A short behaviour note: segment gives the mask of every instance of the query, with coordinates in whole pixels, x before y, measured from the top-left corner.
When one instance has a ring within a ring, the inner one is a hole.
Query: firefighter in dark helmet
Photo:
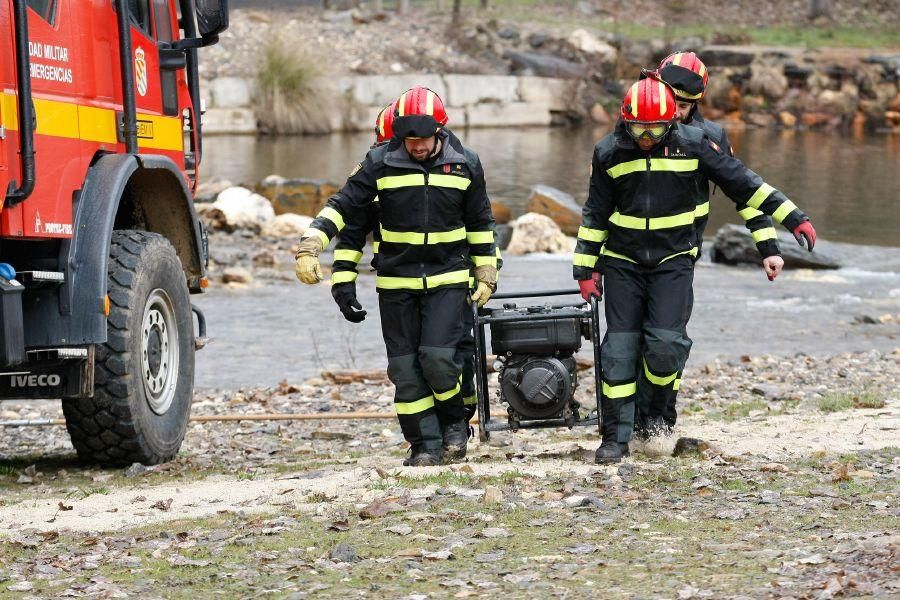
[[[462,366],[457,347],[466,330],[461,316],[469,296],[470,269],[474,267],[476,282],[470,300],[483,306],[496,288],[497,260],[495,252],[494,224],[480,160],[444,127],[448,119],[441,98],[428,88],[415,87],[402,94],[395,104],[392,142],[372,149],[354,171],[342,189],[331,198],[302,239],[297,256],[297,277],[306,284],[322,280],[317,254],[344,228],[345,220],[366,209],[378,198],[380,236],[376,282],[382,326],[388,357],[388,374],[395,387],[395,406],[404,436],[412,447],[405,464],[415,466],[434,465],[464,457],[469,434],[460,384]]]
[[[589,191],[574,256],[574,275],[585,299],[605,294],[607,332],[601,345],[602,387],[602,443],[596,454],[597,462],[616,462],[626,455],[634,424],[636,398],[645,393],[656,407],[673,405],[692,343],[685,330],[692,308],[694,262],[699,252],[696,230],[698,181],[706,179],[719,186],[731,200],[767,214],[793,232],[799,243],[812,250],[816,236],[808,217],[792,202],[713,141],[701,129],[678,123],[673,89],[653,76],[634,83],[625,96],[616,129],[597,144],[593,154]]]

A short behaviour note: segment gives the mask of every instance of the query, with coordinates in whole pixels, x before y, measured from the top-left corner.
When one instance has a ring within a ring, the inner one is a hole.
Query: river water
[[[889,351],[900,347],[900,321],[887,324],[857,324],[859,316],[900,315],[900,249],[859,248],[858,265],[832,272],[790,271],[771,284],[757,267],[735,268],[700,262],[695,279],[695,310],[688,330],[694,342],[690,363],[696,366],[718,358],[731,360],[745,354],[791,355],[798,352],[820,355],[876,349]],[[378,317],[373,275],[363,272],[358,283],[360,301],[370,312],[363,324],[352,325],[341,318],[326,285],[300,286],[285,265],[284,282],[265,281],[245,289],[224,289],[216,285],[205,295],[193,298],[206,312],[212,343],[197,355],[197,386],[203,388],[273,385],[284,378],[296,383],[327,368],[383,368],[386,363]],[[855,139],[818,132],[749,131],[730,134],[737,153],[769,182],[784,191],[812,216],[822,237],[835,241],[900,248],[900,174],[900,138],[883,136]],[[532,185],[545,182],[584,200],[591,148],[604,132],[585,129],[507,129],[464,131],[463,139],[483,157],[491,196],[510,204],[515,214],[522,211]],[[367,149],[368,134],[315,137],[262,138],[231,136],[206,138],[203,177],[220,176],[235,182],[254,182],[270,174],[341,181]],[[504,291],[572,287],[570,257],[532,256],[507,258],[501,281]],[[737,216],[720,191],[714,198],[709,233]],[[331,255],[324,255],[323,264],[330,265]]]
[[[769,183],[784,192],[811,216],[821,237],[835,241],[900,247],[900,136],[876,134],[855,138],[836,133],[758,130],[729,132],[736,154]],[[580,204],[586,196],[590,160],[593,144],[606,133],[605,129],[581,128],[537,128],[475,129],[456,133],[479,154],[484,164],[490,196],[511,206],[515,217],[523,211],[532,186],[541,182],[571,193]],[[355,164],[364,156],[372,136],[366,133],[291,137],[211,136],[206,139],[201,176],[205,180],[216,175],[236,183],[252,183],[270,175],[324,179],[342,182]],[[727,222],[740,222],[730,201],[719,191],[713,198],[708,233]]]

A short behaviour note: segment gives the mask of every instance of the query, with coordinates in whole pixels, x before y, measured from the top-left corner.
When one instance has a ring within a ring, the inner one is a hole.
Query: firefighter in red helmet
[[[626,455],[634,426],[636,397],[646,394],[656,406],[673,405],[692,343],[685,330],[693,304],[693,267],[699,252],[695,222],[699,215],[696,196],[698,184],[704,177],[720,187],[734,201],[772,216],[804,241],[811,252],[816,234],[806,215],[781,193],[712,141],[701,129],[677,123],[676,98],[671,88],[655,77],[649,77],[632,84],[624,99],[616,129],[597,144],[593,154],[589,191],[574,256],[574,275],[585,299],[605,294],[606,334],[601,346],[602,386],[602,442],[596,453],[597,462],[616,462]]]
[[[445,128],[448,118],[440,97],[434,91],[418,86],[403,93],[394,105],[393,137],[389,143],[375,147],[355,169],[342,189],[331,197],[300,242],[296,271],[300,281],[310,284],[322,280],[317,255],[344,227],[346,221],[370,206],[378,197],[379,245],[376,283],[384,338],[388,356],[388,374],[395,387],[395,405],[402,431],[412,449],[404,464],[423,466],[464,458],[469,432],[460,385],[462,359],[456,348],[466,332],[462,314],[468,300],[470,269],[475,268],[475,287],[470,299],[483,306],[495,289],[497,270],[493,220],[480,159]]]

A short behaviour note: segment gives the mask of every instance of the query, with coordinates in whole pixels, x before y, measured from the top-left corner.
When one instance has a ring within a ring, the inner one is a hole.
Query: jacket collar
[[[433,161],[432,166],[440,166],[445,164],[466,163],[464,147],[458,138],[449,130],[445,128],[438,134],[438,138],[441,142],[441,152]],[[403,144],[401,139],[395,137],[389,144],[384,160],[385,164],[394,167],[421,170],[425,170],[423,165],[415,161],[410,157]]]

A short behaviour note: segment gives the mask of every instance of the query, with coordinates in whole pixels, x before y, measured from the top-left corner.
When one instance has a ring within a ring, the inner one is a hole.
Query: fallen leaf
[[[404,508],[395,501],[391,500],[376,500],[360,510],[359,514],[360,518],[369,519],[380,518],[390,513],[404,510]]]
[[[73,510],[73,506],[71,505],[66,505],[61,501],[59,502],[58,503],[58,510],[63,511],[69,511]]]
[[[172,497],[164,501],[160,500],[151,505],[151,507],[167,513],[170,509],[173,502]]]
[[[338,520],[340,521],[335,521],[330,524],[328,528],[329,530],[340,531],[348,531],[350,528],[349,522],[346,520]]]

